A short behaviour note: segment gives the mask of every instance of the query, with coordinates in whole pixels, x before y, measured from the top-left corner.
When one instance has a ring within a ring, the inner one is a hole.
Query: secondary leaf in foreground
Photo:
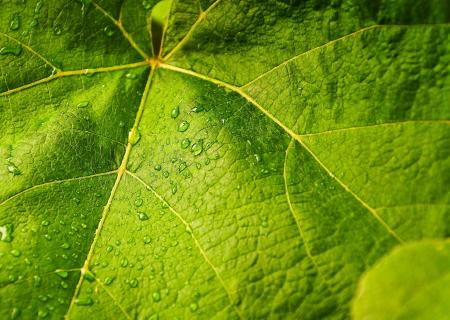
[[[398,243],[425,238],[449,237],[450,174],[450,9],[447,1],[249,1],[173,1],[160,48],[152,48],[151,11],[158,1],[76,1],[49,0],[4,3],[0,12],[0,125],[0,154],[4,161],[0,176],[0,317],[94,319],[201,318],[341,319],[350,317],[350,304],[360,275]]]
[[[375,265],[361,280],[352,307],[354,319],[446,319],[450,313],[450,305],[447,300],[450,295],[450,241],[425,241],[409,244],[395,249]]]

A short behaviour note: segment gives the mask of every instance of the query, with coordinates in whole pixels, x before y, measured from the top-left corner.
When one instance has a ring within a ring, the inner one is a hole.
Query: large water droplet
[[[149,219],[148,215],[147,214],[143,212],[139,212],[138,215],[139,220],[144,221]]]
[[[155,302],[159,302],[161,300],[161,296],[159,291],[155,291],[154,293],[153,291],[152,297]]]
[[[148,236],[144,236],[143,240],[144,242],[144,244],[149,244],[151,242],[151,238]]]
[[[13,239],[13,233],[14,229],[13,224],[6,224],[2,226],[0,226],[0,233],[1,235],[0,240],[4,242],[11,242]]]
[[[22,51],[22,47],[20,46],[5,46],[1,48],[0,49],[0,55],[11,55],[18,56],[20,55]]]
[[[19,257],[21,255],[21,251],[17,249],[12,249],[10,252],[10,254],[14,256],[15,257]]]
[[[129,141],[131,145],[134,145],[138,143],[141,137],[141,135],[139,129],[138,129],[134,131],[130,131],[129,136]]]
[[[20,27],[20,19],[19,15],[15,14],[17,15],[13,15],[10,21],[10,29],[13,30],[18,30]]]
[[[162,169],[162,166],[158,164],[154,166],[154,170],[159,171]]]
[[[49,313],[48,310],[44,310],[42,309],[38,311],[38,316],[39,318],[43,318],[47,317]]]
[[[68,277],[68,272],[63,270],[57,270],[55,271],[56,275],[57,275],[62,278],[65,279]]]
[[[138,285],[138,280],[134,278],[135,279],[130,280],[129,282],[129,286],[132,288],[136,288]]]
[[[58,36],[62,34],[62,29],[59,25],[55,25],[53,28],[53,33]]]
[[[135,199],[134,203],[136,207],[138,207],[142,206],[143,202],[144,201],[140,198],[136,198],[138,199]]]
[[[181,147],[184,149],[188,148],[191,142],[188,138],[184,138],[186,139],[183,139],[181,143]]]
[[[203,140],[199,140],[198,142],[193,144],[191,148],[191,152],[196,156],[200,155],[203,151]]]
[[[179,132],[184,132],[188,129],[190,125],[189,122],[185,121],[183,121],[179,124],[178,129]]]
[[[95,281],[95,277],[94,273],[89,270],[88,270],[84,272],[84,277],[87,281],[91,282]]]
[[[13,176],[17,176],[21,174],[21,172],[17,166],[11,162],[9,162],[7,166],[7,168],[8,172],[12,174]]]
[[[113,283],[111,282],[113,282],[115,278],[113,277],[106,277],[104,281],[105,286],[106,285],[109,285]]]
[[[128,259],[126,258],[122,258],[120,262],[121,267],[126,267],[128,264]]]
[[[79,108],[85,108],[89,106],[90,104],[90,102],[88,101],[84,101],[77,104],[78,109]]]
[[[90,297],[80,297],[76,299],[75,302],[78,305],[85,306],[89,306],[93,304],[93,299]]]
[[[40,11],[43,5],[43,2],[42,1],[38,1],[36,4],[34,11],[35,14],[39,14]]]
[[[114,33],[114,29],[110,26],[105,26],[103,30],[105,34],[109,37],[111,37]]]
[[[70,244],[68,243],[63,243],[61,246],[61,248],[65,249],[69,249],[70,248]]]
[[[179,116],[180,111],[179,106],[177,106],[173,108],[171,112],[171,117],[175,119],[176,118]]]

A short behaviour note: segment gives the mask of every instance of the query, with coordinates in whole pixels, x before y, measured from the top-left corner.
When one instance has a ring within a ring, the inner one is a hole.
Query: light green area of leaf
[[[352,307],[352,314],[354,319],[446,319],[450,313],[450,305],[447,300],[450,295],[450,242],[446,241],[425,241],[408,244],[395,249],[381,260],[362,277]]]
[[[348,319],[359,277],[397,244],[420,239],[441,239],[450,236],[450,48],[449,3],[445,1],[284,1],[180,0],[171,2],[167,24],[161,31],[162,51],[152,49],[151,23],[165,3],[155,1],[0,1],[0,210],[0,318],[105,319]]]

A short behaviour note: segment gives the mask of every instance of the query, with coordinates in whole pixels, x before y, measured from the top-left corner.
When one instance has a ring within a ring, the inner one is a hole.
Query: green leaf
[[[97,1],[28,0],[3,2],[0,14],[0,210],[0,318],[135,319],[197,318],[204,319],[341,319],[350,317],[350,305],[360,276],[399,243],[424,239],[443,239],[450,235],[450,77],[450,9],[448,1],[317,1],[183,0],[161,3],[155,0]],[[166,23],[157,32],[151,22],[157,18]],[[162,7],[171,11],[165,20],[163,12]]]
[[[450,293],[450,241],[431,241],[420,242],[408,244],[395,249],[380,261],[362,277],[353,305],[352,311],[354,319],[446,319],[450,313],[450,304],[448,300]]]

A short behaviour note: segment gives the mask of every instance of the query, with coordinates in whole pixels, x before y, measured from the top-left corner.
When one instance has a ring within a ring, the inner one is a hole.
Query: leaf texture
[[[450,46],[450,3],[446,1],[295,1],[173,0],[160,51],[152,48],[151,10],[159,1],[48,1],[12,1],[2,5],[0,23],[0,154],[4,160],[0,175],[0,314],[2,318],[103,319],[349,319],[350,307],[360,276],[396,245],[422,239],[443,239],[450,235]]]

